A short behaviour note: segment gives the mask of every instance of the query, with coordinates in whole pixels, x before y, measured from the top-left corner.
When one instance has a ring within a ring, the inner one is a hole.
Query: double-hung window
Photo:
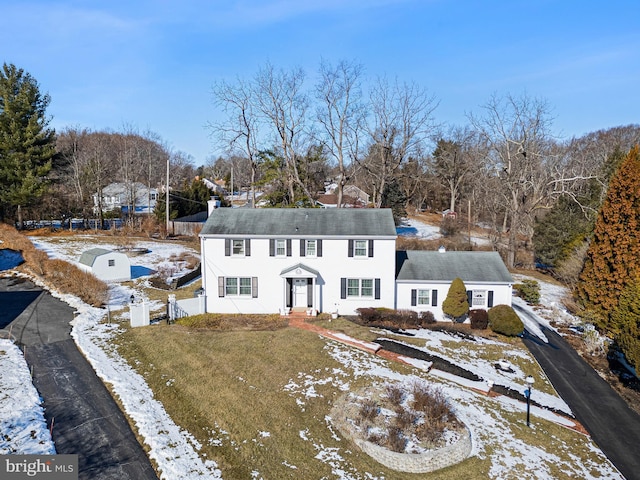
[[[252,277],[224,277],[224,296],[252,296],[253,292],[252,287]]]
[[[251,241],[249,238],[243,239],[233,239],[227,238],[224,240],[225,256],[243,257],[247,257],[251,256]]]
[[[417,292],[417,305],[430,305],[430,290],[424,289],[418,289]]]
[[[471,307],[482,307],[486,306],[487,302],[487,291],[485,290],[473,290],[472,293],[472,298]]]
[[[235,256],[244,256],[245,254],[245,244],[244,239],[233,239],[232,242],[232,255]]]
[[[366,257],[367,255],[367,241],[365,240],[355,240],[354,243],[354,256],[357,257]]]
[[[365,240],[359,239],[360,240],[350,239],[348,241],[348,256],[361,258],[370,257],[374,257],[374,239]]]
[[[275,255],[278,256],[286,256],[286,240],[284,239],[276,239],[275,242]]]
[[[347,298],[352,297],[373,297],[373,279],[356,279],[349,278],[347,281]]]
[[[309,257],[314,257],[317,255],[316,244],[316,240],[306,240],[306,256]]]

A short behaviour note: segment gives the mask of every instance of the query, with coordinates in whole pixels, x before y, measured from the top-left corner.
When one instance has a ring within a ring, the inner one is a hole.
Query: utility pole
[[[166,206],[165,210],[166,222],[166,232],[167,238],[169,235],[169,204],[170,206],[169,197],[169,174],[170,160],[170,156],[167,156],[166,182]]]

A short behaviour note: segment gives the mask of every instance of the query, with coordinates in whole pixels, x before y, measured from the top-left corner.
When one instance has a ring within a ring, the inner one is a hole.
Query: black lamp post
[[[528,376],[527,376],[525,380],[528,387],[525,391],[525,395],[527,402],[527,425],[529,428],[530,424],[530,403],[532,387],[534,382],[534,378],[530,375]]]

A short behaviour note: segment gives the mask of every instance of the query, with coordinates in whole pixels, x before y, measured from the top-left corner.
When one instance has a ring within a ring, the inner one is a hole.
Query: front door
[[[293,281],[292,291],[293,307],[307,307],[307,278],[294,278]]]

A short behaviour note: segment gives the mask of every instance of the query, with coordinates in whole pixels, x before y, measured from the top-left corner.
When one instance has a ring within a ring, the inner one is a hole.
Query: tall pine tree
[[[23,225],[22,207],[27,207],[38,201],[45,191],[47,184],[47,176],[52,167],[52,162],[55,155],[55,131],[48,128],[49,120],[46,115],[46,109],[51,99],[47,94],[41,95],[37,81],[29,73],[5,63],[0,73],[0,219],[4,219],[5,215],[15,215],[20,229]]]
[[[640,157],[637,145],[627,155],[610,181],[607,196],[598,215],[591,244],[588,251],[586,261],[577,286],[577,294],[584,307],[591,313],[601,329],[616,336],[620,331],[620,325],[612,320],[612,314],[618,307],[621,294],[629,284],[635,280],[640,272]]]

